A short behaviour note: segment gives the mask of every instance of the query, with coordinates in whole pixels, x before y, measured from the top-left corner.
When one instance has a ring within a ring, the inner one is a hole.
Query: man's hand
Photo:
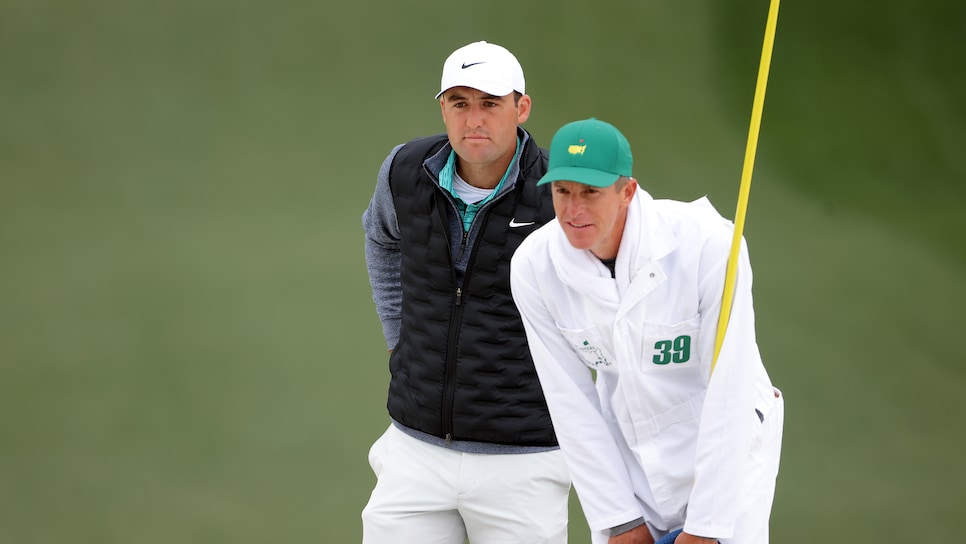
[[[618,535],[609,537],[608,544],[654,544],[654,541],[646,524],[645,524]]]
[[[686,532],[681,532],[675,540],[675,544],[717,544],[718,540],[711,538],[705,538],[693,535]]]

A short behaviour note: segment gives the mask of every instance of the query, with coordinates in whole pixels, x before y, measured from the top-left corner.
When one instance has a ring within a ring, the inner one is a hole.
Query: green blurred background
[[[526,126],[543,146],[562,123],[593,115],[619,125],[634,145],[637,177],[655,197],[688,200],[707,194],[723,214],[733,218],[768,3],[763,0],[456,3],[376,0],[330,3],[283,0],[0,0],[0,543],[331,543],[360,541],[359,515],[374,482],[365,455],[385,427],[386,351],[366,278],[361,220],[380,163],[394,144],[443,129],[434,97],[443,60],[455,48],[480,38],[508,46],[523,63],[535,109]],[[950,1],[808,1],[782,5],[745,233],[752,253],[760,344],[768,369],[788,400],[783,462],[771,526],[777,543],[956,541],[966,532],[966,431],[966,351],[963,346],[966,299],[966,105],[966,3]],[[578,505],[573,502],[571,543],[590,542]]]

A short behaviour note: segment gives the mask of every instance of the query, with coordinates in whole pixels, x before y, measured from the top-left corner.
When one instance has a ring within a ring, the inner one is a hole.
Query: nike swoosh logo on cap
[[[465,63],[462,64],[461,68],[463,69],[480,64],[482,64],[486,62],[484,61],[480,61],[482,62],[476,62],[467,64]]]
[[[509,221],[509,225],[511,228],[527,226],[535,224],[535,222],[516,222],[514,217]]]

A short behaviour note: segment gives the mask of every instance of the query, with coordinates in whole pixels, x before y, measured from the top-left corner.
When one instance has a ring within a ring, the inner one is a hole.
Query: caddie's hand
[[[718,540],[711,538],[705,538],[693,535],[686,532],[681,532],[675,540],[675,544],[717,544]]]
[[[628,531],[615,536],[609,537],[608,544],[654,544],[654,541],[647,526],[648,525],[642,525]]]

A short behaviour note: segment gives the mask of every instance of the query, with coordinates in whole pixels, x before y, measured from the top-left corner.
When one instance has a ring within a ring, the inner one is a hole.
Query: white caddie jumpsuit
[[[743,242],[730,321],[713,375],[711,365],[733,225],[718,214],[706,199],[690,203],[655,199],[639,188],[630,206],[615,266],[615,277],[590,251],[573,249],[556,220],[530,235],[518,249],[511,263],[511,287],[526,328],[530,347],[558,437],[595,542],[606,542],[606,530],[643,516],[655,537],[681,527],[690,534],[718,538],[723,543],[765,543],[768,539],[768,524],[778,467],[783,419],[783,398],[772,385],[761,360],[755,336],[750,264]]]

